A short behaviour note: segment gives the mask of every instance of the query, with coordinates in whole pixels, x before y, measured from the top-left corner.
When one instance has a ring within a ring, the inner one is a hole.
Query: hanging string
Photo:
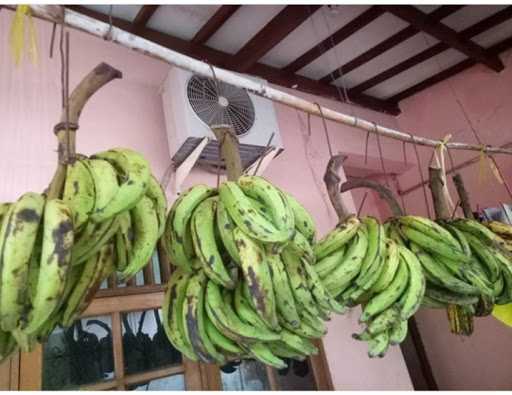
[[[377,138],[377,143],[379,154],[381,165],[382,170],[384,174],[385,184],[389,189],[388,177],[387,172],[385,166],[383,155],[382,146],[381,148],[380,138],[379,134],[376,134]],[[377,128],[377,126],[374,122],[374,126],[376,130]]]
[[[398,178],[395,173],[395,175],[391,178],[394,180],[395,184],[395,188],[400,199],[403,212],[405,215],[407,212],[404,197],[401,193],[401,187]]]
[[[265,155],[269,152],[270,145],[275,135],[275,132],[273,132],[270,137],[264,149],[261,154],[256,167],[254,171],[253,175],[256,175],[260,167]]]
[[[365,149],[364,164],[367,165],[368,155],[368,149],[369,143],[370,131],[368,131],[366,135],[365,144]]]
[[[368,196],[368,192],[366,191],[360,204],[357,213],[357,217],[359,218],[364,205],[367,197]]]
[[[55,38],[57,23],[55,23],[57,22],[53,23],[51,36],[50,43],[49,54],[49,58],[52,59],[53,57],[54,46]]]
[[[423,193],[425,205],[426,206],[428,218],[432,218],[430,210],[430,208],[427,195],[426,184],[423,174],[421,165],[420,156],[418,150],[417,144],[413,143],[413,146],[417,163],[419,173],[422,186]],[[408,134],[413,138],[412,134]]]
[[[320,105],[316,102],[314,104],[316,105],[319,111],[322,121],[324,129],[324,131],[327,143],[329,154],[331,159],[334,156],[332,148],[326,121]]]
[[[406,148],[406,143],[404,140],[402,143],[403,156],[403,160],[406,167],[408,163],[407,159]]]

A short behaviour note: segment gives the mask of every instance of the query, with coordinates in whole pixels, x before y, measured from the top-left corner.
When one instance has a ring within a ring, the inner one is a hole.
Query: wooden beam
[[[240,7],[240,5],[221,5],[219,8],[209,20],[205,23],[195,35],[191,41],[196,44],[203,44],[207,42],[215,33]]]
[[[325,83],[330,83],[357,68],[370,61],[383,53],[417,34],[420,31],[414,27],[410,25],[409,26],[396,33],[343,65],[324,76],[318,81]],[[439,7],[429,14],[430,17],[437,21],[439,21],[454,13],[465,6],[463,5],[445,5]]]
[[[454,30],[443,24],[434,20],[428,15],[413,6],[387,5],[382,5],[386,10],[401,19],[409,23],[418,29],[425,32],[453,48],[458,50],[470,58],[485,65],[491,69],[498,72],[504,69],[504,65],[498,57],[486,52],[485,49],[471,41],[464,38]]]
[[[305,6],[299,5],[291,5],[284,8],[251,39],[230,59],[225,64],[232,69],[244,73],[276,45],[320,8],[320,5],[309,5]]]
[[[145,27],[147,23],[159,6],[160,5],[143,5],[135,17],[132,23],[135,27],[137,29]]]
[[[207,46],[190,42],[146,27],[134,33],[139,36],[163,46],[199,60],[207,60],[213,65],[222,66],[226,61],[233,59],[233,55],[212,48]],[[293,74],[288,75],[277,68],[265,65],[261,63],[257,63],[247,72],[265,79],[272,83],[289,88],[296,86],[299,91],[321,96],[340,101],[343,100],[335,86],[319,83],[312,79]],[[400,113],[398,106],[391,102],[370,97],[366,95],[355,95],[350,98],[352,102],[366,108],[385,113],[396,115]],[[108,15],[80,6],[66,6],[70,9],[106,23],[109,23]],[[129,32],[133,32],[133,26],[131,23],[119,18],[113,17],[112,20],[113,25]]]
[[[339,29],[334,33],[310,49],[283,68],[283,71],[287,73],[295,73],[312,62],[323,54],[343,41],[356,32],[364,27],[383,14],[384,10],[378,6],[373,6]]]
[[[363,92],[378,84],[415,66],[449,49],[449,45],[443,42],[439,42],[431,47],[409,58],[365,81],[350,89],[349,92],[349,98],[351,94]],[[511,18],[512,18],[512,5],[502,10],[475,24],[459,33],[459,36],[467,40]]]
[[[473,59],[467,59],[460,62],[408,88],[403,91],[396,94],[388,99],[393,102],[398,102],[423,90],[434,85],[476,65],[478,62]],[[512,47],[512,37],[505,39],[487,49],[488,52],[496,56]]]

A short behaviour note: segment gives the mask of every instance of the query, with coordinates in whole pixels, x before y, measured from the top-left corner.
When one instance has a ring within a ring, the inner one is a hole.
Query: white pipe
[[[32,15],[60,23],[62,19],[62,15],[64,11],[64,21],[66,25],[102,38],[109,34],[112,41],[145,54],[162,60],[174,66],[185,69],[202,76],[213,78],[213,74],[210,65],[115,27],[61,6],[47,5],[31,5]],[[218,80],[250,91],[258,95],[308,113],[318,116],[323,115],[327,119],[337,123],[348,125],[362,130],[398,140],[426,146],[437,147],[442,141],[416,136],[396,130],[356,117],[338,112],[325,107],[319,108],[316,104],[250,79],[233,72],[219,68],[215,68],[215,75]],[[450,142],[445,145],[450,149],[457,149],[479,151],[483,150],[488,153],[495,153],[512,154],[512,150],[499,147],[474,145],[454,142]]]

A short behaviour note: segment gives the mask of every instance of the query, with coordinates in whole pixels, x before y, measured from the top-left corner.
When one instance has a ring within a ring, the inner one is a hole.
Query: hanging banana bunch
[[[324,285],[315,268],[315,254],[313,249],[316,231],[313,219],[296,199],[276,187],[262,177],[245,175],[234,181],[223,182],[217,189],[198,184],[182,194],[173,205],[168,215],[163,239],[165,248],[175,269],[168,284],[163,307],[164,321],[167,335],[174,346],[190,359],[222,364],[229,358],[254,358],[268,365],[278,368],[285,367],[284,358],[304,359],[318,350],[311,341],[326,334],[325,321],[331,313],[344,311]]]
[[[24,351],[30,351],[36,342],[44,340],[57,325],[70,326],[85,310],[103,281],[117,269],[121,278],[128,279],[142,269],[148,262],[165,227],[167,203],[164,192],[152,174],[148,162],[137,152],[124,148],[115,148],[88,157],[81,156],[73,163],[68,165],[62,196],[50,199],[44,194],[28,192],[21,196],[16,202],[0,204],[0,359],[9,356],[18,346]]]

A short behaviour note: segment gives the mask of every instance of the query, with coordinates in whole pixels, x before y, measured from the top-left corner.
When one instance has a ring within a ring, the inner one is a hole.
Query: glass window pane
[[[261,363],[253,360],[243,360],[242,362],[238,361],[229,363],[221,367],[221,377],[223,389],[227,391],[239,391],[250,390],[254,391],[263,390],[270,390],[270,386],[265,366]]]
[[[145,383],[138,383],[131,386],[127,386],[126,390],[147,391],[163,391],[161,390],[170,391],[178,391],[185,390],[185,386],[184,375],[179,374],[171,376],[155,379]]]
[[[161,313],[160,309],[156,309],[138,312],[122,313],[123,350],[124,354],[125,374],[132,374],[172,365],[180,365],[182,360],[181,355],[171,344],[168,340],[161,321]]]
[[[275,370],[275,374],[280,390],[288,390],[313,391],[317,389],[313,373],[308,360],[303,361],[289,360],[285,358],[285,361],[288,365],[288,367],[280,370]]]
[[[114,375],[113,351],[111,331],[111,316],[106,316],[86,318],[78,321],[68,329],[56,328],[43,346],[43,359],[42,390],[58,390],[75,388],[81,385],[94,383],[106,380],[112,379]]]

